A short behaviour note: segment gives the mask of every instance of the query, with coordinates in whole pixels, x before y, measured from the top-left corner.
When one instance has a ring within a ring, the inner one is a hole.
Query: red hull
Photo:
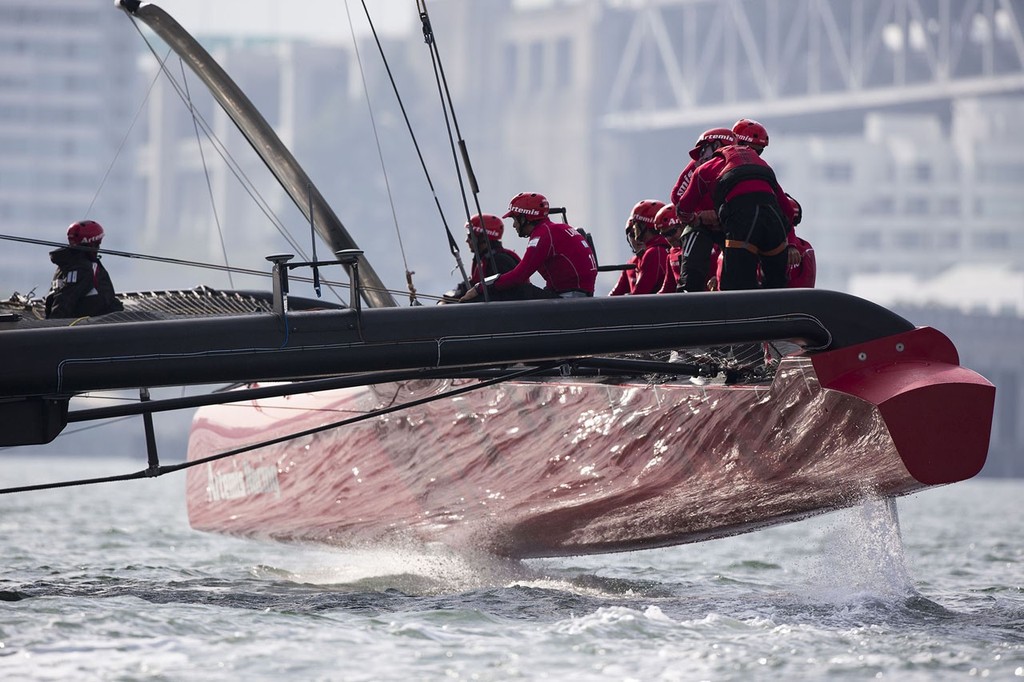
[[[959,366],[954,346],[939,333],[927,328],[832,352],[784,358],[772,384],[761,386],[619,383],[560,380],[507,383],[189,469],[187,491],[190,524],[205,531],[342,545],[383,542],[435,542],[514,557],[555,556],[641,549],[703,540],[744,532],[858,503],[866,495],[896,496],[974,476],[985,464],[995,388],[980,376]],[[188,449],[192,460],[448,389],[452,381],[431,381],[341,390],[201,409],[194,421]]]

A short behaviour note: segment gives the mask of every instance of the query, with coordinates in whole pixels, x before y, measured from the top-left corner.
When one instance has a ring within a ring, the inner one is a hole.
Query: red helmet
[[[523,216],[529,221],[538,220],[548,215],[549,211],[549,204],[547,198],[538,193],[528,193],[524,192],[518,194],[510,200],[508,210],[501,218],[507,218],[515,216]]]
[[[733,126],[732,130],[740,144],[758,146],[763,148],[768,146],[769,138],[766,130],[762,124],[754,120],[748,119],[740,119]]]
[[[74,223],[68,227],[67,236],[70,245],[98,245],[104,237],[104,232],[102,226],[97,222],[90,220],[83,220]]]
[[[722,146],[737,144],[737,137],[729,128],[714,128],[706,131],[699,137],[694,147],[689,153],[690,157],[696,161],[700,159],[701,153],[706,146],[714,144],[716,149]]]
[[[502,219],[492,214],[473,215],[465,227],[475,233],[483,235],[492,240],[498,241],[503,237],[504,225]]]
[[[630,218],[630,222],[638,223],[645,229],[655,230],[655,218],[658,212],[665,206],[664,202],[649,199],[640,201],[633,207]]]
[[[684,226],[681,220],[677,215],[675,207],[671,204],[667,204],[658,211],[655,217],[655,229],[660,233],[664,234]]]

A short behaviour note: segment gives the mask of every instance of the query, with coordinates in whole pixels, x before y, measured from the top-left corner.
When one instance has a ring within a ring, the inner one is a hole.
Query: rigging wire
[[[429,49],[436,82],[458,180],[468,227],[471,218],[462,171],[464,170],[470,183],[476,214],[482,215],[479,199],[479,190],[470,163],[467,146],[459,128],[453,102],[444,71],[439,51],[426,6],[426,0],[416,0],[424,39]],[[470,242],[477,262],[483,264],[483,259],[475,239]],[[493,250],[488,250],[488,258],[493,272],[498,272]],[[489,300],[488,287],[481,287],[485,303]],[[463,164],[460,170],[459,157],[456,148],[461,152]]]
[[[369,115],[382,172],[404,268],[410,301],[410,305],[419,305],[416,296],[416,290],[412,280],[413,273],[409,268],[390,183],[381,145],[374,112],[366,79],[360,52],[350,11],[348,0],[345,0],[345,9],[351,34],[354,52],[359,70],[367,105]]]
[[[310,260],[301,245],[290,233],[248,176],[228,151],[226,146],[213,131],[212,127],[196,109],[190,108],[193,119],[199,125],[207,139],[246,192],[264,215],[287,242],[291,248],[305,260]],[[160,61],[152,44],[139,26],[135,17],[128,16],[135,28],[161,67],[159,71],[165,75],[169,84],[188,108],[188,98],[182,87],[164,63]],[[338,293],[334,292],[337,297],[342,300]]]
[[[63,488],[157,477],[251,451],[365,421],[406,409],[453,397],[501,383],[545,371],[557,365],[557,362],[547,362],[535,366],[514,371],[502,376],[459,387],[442,393],[395,405],[391,405],[356,416],[270,439],[201,458],[173,465],[159,465],[128,474],[23,486],[11,487],[0,489],[0,495],[5,494]]]
[[[195,107],[192,101],[189,89],[183,60],[179,59],[179,64],[181,68],[182,80],[186,97],[186,104],[192,117],[192,121],[199,153],[202,164],[212,210],[217,229],[220,244],[228,276],[229,286],[233,289],[234,285],[222,227],[217,209],[211,180],[195,114]]]
[[[152,91],[159,79],[160,70],[158,70],[150,84],[145,96],[140,103],[111,160],[89,204],[84,216],[89,216],[106,182],[109,177],[116,162],[120,157],[126,143],[139,118],[151,96]],[[172,53],[170,48],[162,60],[154,53],[154,55],[162,66]]]
[[[365,1],[362,0],[362,5],[373,36],[383,63],[391,84],[425,176],[440,217],[448,242],[450,251],[461,274],[463,282],[468,290],[469,284],[469,279],[462,261],[458,244],[453,235],[446,219],[430,174],[404,104],[400,94],[391,69]]]
[[[107,249],[99,249],[99,254],[161,263],[180,266],[219,271],[229,271],[234,273],[266,278],[272,277],[272,273],[265,271],[233,266],[229,267],[217,264],[159,256]],[[52,241],[6,234],[0,234],[0,241],[10,241],[52,247],[67,247],[66,243]],[[349,283],[323,279],[322,283],[332,288],[336,287],[343,289],[351,288]],[[289,277],[291,281],[299,281],[305,283],[313,283],[313,278],[291,274]],[[434,300],[442,300],[441,296],[419,293],[418,297]],[[399,295],[406,292],[395,289],[383,289],[389,293]],[[360,284],[364,288],[369,288],[364,284]]]

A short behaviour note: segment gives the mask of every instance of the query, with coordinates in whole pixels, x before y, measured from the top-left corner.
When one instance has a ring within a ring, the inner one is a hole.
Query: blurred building
[[[79,0],[53,0],[42,4],[17,0],[0,0],[0,220],[5,234],[65,242],[67,225],[86,216],[106,225],[109,238],[103,246],[118,249],[130,244],[137,213],[133,193],[129,130],[139,102],[139,91],[134,84],[137,37],[123,13],[115,10],[112,3],[86,3]],[[0,250],[0,296],[17,290],[24,294],[34,287],[38,296],[46,293],[53,270],[43,247],[4,242]],[[117,267],[110,267],[117,282]]]
[[[149,99],[136,170],[143,187],[145,213],[140,227],[138,247],[142,252],[214,265],[269,270],[263,256],[282,251],[283,240],[273,226],[296,223],[296,209],[199,79],[172,55],[165,73],[156,79],[159,66],[153,58],[140,61],[147,81],[155,80]],[[344,96],[347,86],[348,55],[341,48],[291,40],[207,38],[201,40],[213,57],[231,76],[287,146],[298,155],[296,146],[306,141],[309,131],[322,124],[331,99]],[[154,266],[152,287],[182,287],[200,283],[218,286],[266,286],[266,282],[236,281],[224,274],[184,273],[178,268]],[[311,246],[303,234],[306,254]]]
[[[1006,267],[1024,270],[1024,142],[1011,132],[1013,124],[1024,116],[1024,93],[1017,95],[953,101],[948,124],[937,114],[867,113],[863,131],[856,134],[802,136],[791,134],[774,139],[765,154],[786,188],[802,203],[806,218],[798,230],[814,244],[819,262],[819,287],[845,290],[852,276],[874,273],[897,273],[919,279],[933,278],[954,266],[986,263],[996,272]],[[957,288],[980,293],[975,282],[958,282],[949,291],[953,303],[958,295]],[[1006,292],[991,291],[997,297]]]

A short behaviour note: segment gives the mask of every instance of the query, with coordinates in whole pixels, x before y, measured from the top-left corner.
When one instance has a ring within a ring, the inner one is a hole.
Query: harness
[[[763,180],[774,190],[779,187],[773,170],[751,149],[747,147],[730,146],[721,148],[714,153],[725,159],[725,169],[718,178],[713,197],[714,204],[720,211],[729,193],[741,182],[749,180]]]
[[[773,191],[780,191],[774,172],[750,147],[728,146],[714,152],[724,158],[726,165],[716,184],[713,197],[714,203],[719,212],[721,221],[725,223],[725,211],[726,197],[741,182],[752,180],[759,180],[768,184]],[[725,248],[743,249],[757,256],[771,257],[780,254],[787,248],[788,244],[785,240],[776,247],[764,252],[749,241],[750,232],[745,240],[725,239]],[[762,207],[758,206],[755,218],[751,225],[751,233],[757,221],[757,215]],[[776,219],[783,225],[785,221],[773,210]]]

